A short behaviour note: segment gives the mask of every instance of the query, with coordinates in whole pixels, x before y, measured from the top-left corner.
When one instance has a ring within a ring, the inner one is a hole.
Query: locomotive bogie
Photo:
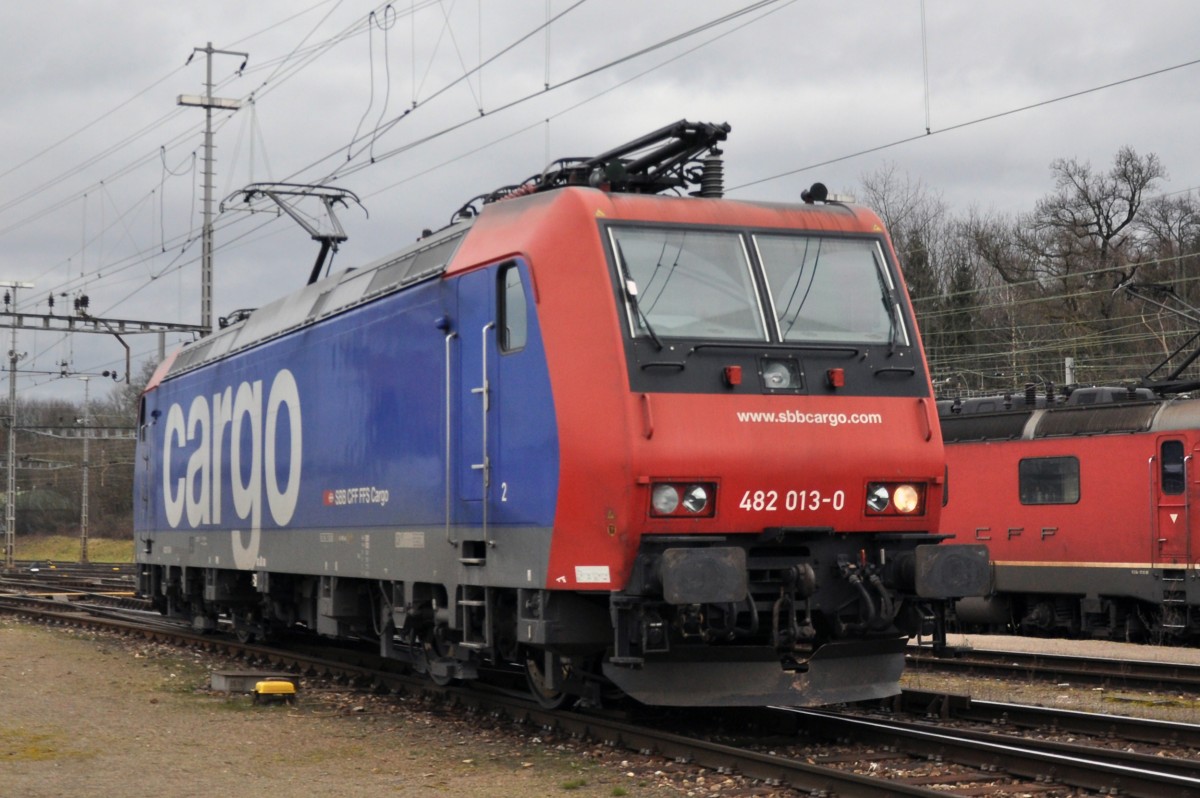
[[[139,437],[137,539],[142,589],[163,610],[210,629],[224,622],[245,637],[302,626],[317,634],[374,641],[380,650],[441,682],[478,677],[486,665],[522,669],[539,701],[597,698],[607,684],[649,704],[810,704],[878,697],[897,691],[907,637],[936,629],[943,602],[984,591],[988,570],[982,547],[937,546],[944,460],[927,371],[903,285],[878,218],[842,205],[790,206],[624,195],[573,187],[488,204],[477,218],[432,236],[393,258],[318,282],[183,351],[156,376],[144,397]]]

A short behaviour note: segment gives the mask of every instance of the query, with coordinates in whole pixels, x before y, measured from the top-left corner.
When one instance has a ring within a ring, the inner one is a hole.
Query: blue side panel
[[[536,314],[530,312],[530,338],[521,351],[500,354],[497,360],[497,401],[493,413],[498,422],[498,447],[492,485],[493,507],[492,522],[498,524],[535,524],[550,527],[553,523],[553,516],[534,517],[533,513],[542,503],[538,496],[557,496],[558,480],[559,445],[555,413],[542,338],[536,327]],[[530,288],[531,281],[525,265],[521,263],[527,308],[535,308]]]
[[[394,528],[436,528],[446,523],[446,412],[451,409],[451,460],[470,457],[457,441],[460,381],[461,353],[451,346],[451,402],[446,397],[447,370],[445,336],[438,319],[449,318],[453,328],[458,299],[453,279],[422,283],[197,370],[167,380],[147,395],[135,485],[136,526],[142,531]],[[559,453],[550,384],[536,314],[530,313],[530,344],[501,367],[499,353],[489,353],[505,379],[494,393],[488,420],[495,431],[496,469],[517,489],[501,497],[497,479],[492,484],[489,523],[549,527],[554,520]],[[456,524],[470,523],[469,502],[460,499],[458,480],[451,476],[451,518]]]
[[[461,424],[457,438],[462,451],[459,473],[461,523],[478,524],[482,519],[480,471],[470,467],[482,463],[482,402],[474,390],[482,386],[483,352],[485,348],[490,393],[486,440],[490,470],[487,497],[489,526],[551,526],[555,518],[543,511],[553,508],[539,497],[556,496],[558,484],[558,444],[554,410],[542,339],[535,314],[529,312],[530,334],[527,343],[517,351],[503,352],[498,329],[483,330],[487,321],[496,319],[496,301],[504,265],[467,274],[458,280],[458,347],[461,377]],[[515,264],[521,273],[526,308],[535,308],[527,264],[518,260]]]

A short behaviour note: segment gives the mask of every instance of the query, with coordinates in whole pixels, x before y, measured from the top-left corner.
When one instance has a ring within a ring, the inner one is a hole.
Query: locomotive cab
[[[940,450],[931,425],[932,402],[910,312],[879,226],[864,224],[863,211],[838,204],[806,207],[789,220],[784,208],[772,208],[774,226],[765,226],[756,213],[710,212],[724,223],[684,224],[638,197],[611,197],[598,215],[613,287],[630,396],[628,454],[636,485],[628,518],[639,543],[624,588],[610,599],[615,641],[603,673],[627,692],[650,703],[737,703],[749,700],[825,703],[886,694],[895,689],[908,636],[935,633],[941,597],[981,594],[988,585],[987,557],[981,547],[938,546],[934,537],[942,488]]]

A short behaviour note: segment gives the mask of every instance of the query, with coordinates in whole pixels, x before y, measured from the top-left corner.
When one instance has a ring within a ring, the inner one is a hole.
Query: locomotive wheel
[[[552,689],[546,686],[546,674],[544,668],[544,653],[537,651],[527,651],[525,659],[525,669],[527,682],[530,692],[541,707],[552,710],[561,709],[573,696],[564,689]],[[560,671],[560,681],[565,681],[570,671],[570,666],[566,664],[557,656],[553,656],[553,660]]]
[[[425,674],[438,686],[445,687],[457,683],[457,679],[453,676],[436,673],[433,668],[433,662],[446,655],[446,650],[440,641],[436,632],[431,632],[427,637],[423,637],[418,640],[418,646]]]
[[[231,618],[235,637],[239,643],[246,644],[263,638],[261,631],[262,626],[259,622],[257,613],[249,611],[242,614],[233,614]]]

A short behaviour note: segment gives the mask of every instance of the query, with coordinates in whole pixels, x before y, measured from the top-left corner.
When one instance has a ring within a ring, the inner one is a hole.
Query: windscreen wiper
[[[648,318],[641,308],[638,299],[638,290],[636,281],[629,275],[628,262],[625,257],[620,243],[613,235],[613,239],[620,263],[620,268],[623,275],[623,286],[625,296],[635,314],[656,346],[658,351],[662,351],[664,346],[654,330]]]
[[[647,333],[656,345],[658,351],[662,351],[664,347],[653,328],[647,316],[642,310],[638,301],[637,286],[636,282],[631,278],[626,278],[625,283],[625,293],[635,313],[640,320]]]
[[[881,293],[881,300],[889,321],[889,329],[888,333],[889,343],[888,357],[894,356],[898,346],[911,346],[900,305],[893,300],[893,292],[889,284],[890,278],[886,280],[881,266],[877,263],[876,275]]]

